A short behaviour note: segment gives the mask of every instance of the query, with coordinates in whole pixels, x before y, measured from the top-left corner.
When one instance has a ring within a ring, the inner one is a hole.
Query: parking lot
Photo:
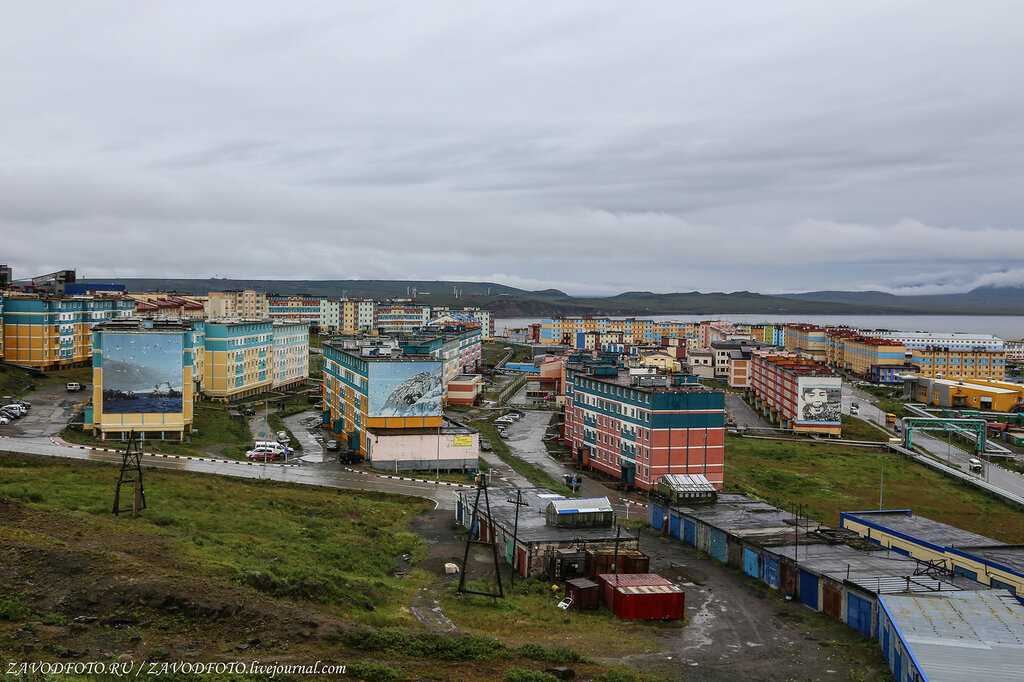
[[[68,393],[63,384],[42,387],[33,391],[24,397],[32,406],[27,415],[6,425],[0,425],[0,435],[16,437],[40,437],[56,435],[62,431],[77,409],[81,409],[89,398],[87,392]]]

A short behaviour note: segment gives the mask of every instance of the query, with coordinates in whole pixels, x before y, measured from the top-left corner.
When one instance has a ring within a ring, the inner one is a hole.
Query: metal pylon
[[[116,487],[112,512],[116,515],[125,512],[131,511],[134,516],[146,508],[141,459],[142,453],[140,444],[136,438],[136,433],[132,431],[125,449],[122,453],[122,464]],[[121,485],[131,485],[133,490],[132,506],[123,508],[120,505]]]
[[[476,495],[473,507],[464,553],[464,558],[459,583],[458,592],[464,594],[473,594],[495,598],[504,598],[496,540],[493,530],[493,525],[487,489],[487,476],[478,474]],[[466,579],[469,555],[471,545],[491,545],[494,567],[497,584],[497,593],[470,589],[466,587]],[[491,525],[491,529],[489,533],[490,541],[483,541],[473,538],[473,530],[477,528],[477,538],[479,538],[480,523],[479,508],[481,493],[483,494],[486,511],[486,518]]]

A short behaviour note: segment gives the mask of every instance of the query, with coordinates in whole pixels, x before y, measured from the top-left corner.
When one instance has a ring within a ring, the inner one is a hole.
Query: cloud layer
[[[79,10],[37,2],[11,9],[0,32],[0,103],[5,113],[0,133],[0,254],[23,275],[75,266],[85,275],[230,276],[300,278],[466,278],[592,294],[622,291],[881,289],[922,293],[957,291],[984,283],[1020,283],[1024,254],[1024,94],[1014,83],[1024,68],[1024,11],[1013,3],[866,2],[845,8],[817,3],[670,3],[639,7],[590,1],[555,3],[314,3],[288,7],[258,3],[103,4]]]

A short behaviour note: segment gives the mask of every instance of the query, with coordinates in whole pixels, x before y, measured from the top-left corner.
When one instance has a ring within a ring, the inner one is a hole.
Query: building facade
[[[125,319],[133,316],[135,302],[119,294],[87,296],[69,296],[8,293],[5,298],[2,317],[4,358],[7,363],[44,370],[53,370],[90,363],[92,355],[92,327],[105,321]]]
[[[388,302],[375,304],[375,319],[373,326],[385,333],[411,333],[417,331],[428,323],[430,319],[430,310],[429,306],[407,303],[399,303]]]
[[[227,401],[253,396],[269,390],[273,383],[273,331],[271,321],[265,320],[222,320],[205,323],[205,353],[203,391],[210,398]]]
[[[910,332],[886,330],[860,330],[862,335],[893,340],[900,342],[909,350],[933,347],[945,347],[955,350],[964,350],[983,349],[993,351],[1005,351],[1005,343],[1001,338],[988,334],[933,332]]]
[[[1001,380],[1005,378],[1006,362],[1005,350],[992,350],[980,347],[974,348],[944,347],[939,345],[919,348],[911,348],[909,362],[920,376],[932,378],[961,379],[980,379]]]
[[[268,315],[271,320],[294,323],[304,323],[308,325],[318,325],[321,317],[321,298],[309,296],[268,296]]]
[[[191,429],[193,418],[194,379],[193,374],[193,330],[189,322],[131,319],[99,323],[92,331],[92,359],[93,371],[92,404],[85,412],[84,428],[104,440],[113,439],[126,440],[133,432],[141,439],[182,440]]]
[[[781,354],[767,351],[755,351],[751,353],[749,395],[754,406],[765,416],[782,428],[789,428],[799,432],[817,433],[837,436],[841,434],[841,378],[825,366],[801,355],[790,353]]]
[[[270,314],[268,296],[263,292],[259,292],[251,289],[214,292],[209,292],[205,303],[207,319],[237,319],[260,320],[268,319]]]
[[[649,373],[621,369],[612,365],[593,365],[571,360],[566,369],[565,436],[580,466],[588,467],[642,490],[651,490],[664,474],[704,474],[718,490],[724,486],[724,393],[703,387],[685,375]]]
[[[326,298],[321,298],[319,304],[320,308],[318,325],[321,332],[334,333],[341,331],[342,327],[342,307],[341,300]]]
[[[786,350],[821,363],[827,362],[827,343],[825,329],[816,325],[804,324],[786,324],[784,330],[784,346]]]
[[[309,324],[302,322],[284,322],[276,321],[272,323],[273,375],[272,388],[281,389],[304,384],[309,376]]]
[[[591,332],[600,334],[613,332],[621,334],[620,342],[632,345],[660,344],[665,339],[697,339],[699,332],[699,326],[689,322],[661,321],[634,318],[622,319],[579,317],[561,317],[541,320],[539,331],[539,343],[545,345],[566,345],[578,348],[584,348],[577,343],[579,335]]]

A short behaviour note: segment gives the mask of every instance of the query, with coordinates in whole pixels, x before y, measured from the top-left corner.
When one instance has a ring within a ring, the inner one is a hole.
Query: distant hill
[[[285,295],[304,294],[335,297],[400,298],[411,297],[414,289],[417,302],[433,305],[477,306],[489,310],[497,317],[534,317],[558,315],[611,315],[615,316],[669,314],[685,315],[758,313],[779,315],[820,314],[972,314],[1024,315],[1024,288],[979,288],[967,293],[924,296],[902,296],[876,291],[823,291],[776,295],[766,295],[747,291],[702,293],[697,291],[659,294],[645,291],[632,291],[605,297],[575,297],[556,289],[534,291],[488,282],[387,280],[290,280],[113,278],[80,279],[84,282],[116,282],[124,284],[130,291],[170,291],[189,294],[205,294],[211,291],[248,288]]]

